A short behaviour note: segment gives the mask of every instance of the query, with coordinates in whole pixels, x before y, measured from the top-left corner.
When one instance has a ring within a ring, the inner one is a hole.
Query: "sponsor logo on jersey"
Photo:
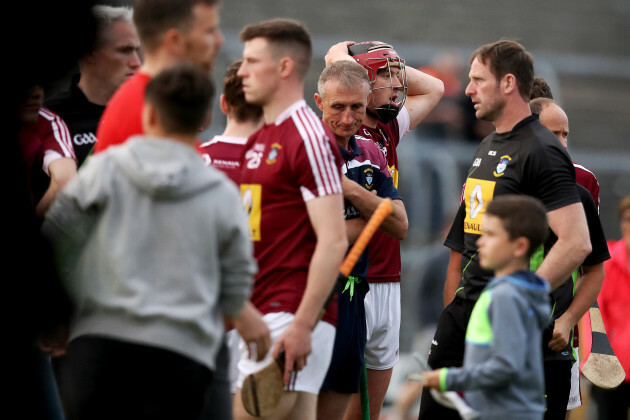
[[[95,143],[97,139],[94,133],[90,132],[85,132],[83,133],[78,133],[73,136],[73,140],[74,144],[78,146],[87,145]]]
[[[266,160],[266,163],[271,165],[275,163],[277,159],[279,152],[279,150],[283,148],[282,147],[279,143],[274,143],[271,145],[271,149]]]
[[[496,156],[496,151],[489,151],[488,154],[490,156]]]
[[[372,168],[368,168],[364,170],[364,171],[366,182],[366,184],[364,185],[366,189],[371,190],[373,187],[373,176],[374,176]]]
[[[504,172],[512,158],[507,155],[503,155],[505,156],[501,156],[501,158],[497,166],[495,171],[493,173],[495,177],[499,177],[504,175]]]
[[[466,216],[464,222],[464,231],[467,233],[481,235],[481,220],[487,206],[494,196],[495,181],[489,181],[472,178],[468,178],[464,188],[464,198],[466,206]]]
[[[479,167],[481,163],[481,158],[476,158],[474,161],[472,166],[475,167]]]

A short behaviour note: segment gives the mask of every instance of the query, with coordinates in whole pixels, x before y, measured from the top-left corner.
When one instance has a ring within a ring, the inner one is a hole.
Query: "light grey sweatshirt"
[[[233,316],[238,314],[249,295],[256,268],[246,217],[237,188],[222,172],[206,166],[193,148],[171,140],[138,136],[89,159],[76,178],[60,192],[46,215],[43,231],[53,242],[67,288],[76,306],[76,313],[70,329],[70,340],[83,335],[92,334],[164,348],[186,356],[215,370],[215,358],[224,332],[222,314]]]
[[[542,331],[550,321],[549,286],[547,282],[530,271],[520,271],[507,276],[493,279],[483,291],[473,309],[467,329],[464,366],[460,368],[443,368],[440,373],[442,390],[464,391],[466,402],[473,408],[480,411],[484,420],[493,419],[542,419],[545,407],[542,344]]]

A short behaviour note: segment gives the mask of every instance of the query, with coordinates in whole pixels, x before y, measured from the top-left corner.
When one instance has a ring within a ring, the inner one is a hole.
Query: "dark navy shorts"
[[[362,279],[359,283],[355,283],[353,296],[350,300],[350,290],[338,293],[338,317],[332,359],[325,379],[320,391],[333,391],[341,393],[358,393],[361,375],[363,369],[367,330],[366,325],[364,299],[369,290],[369,286],[366,280]]]

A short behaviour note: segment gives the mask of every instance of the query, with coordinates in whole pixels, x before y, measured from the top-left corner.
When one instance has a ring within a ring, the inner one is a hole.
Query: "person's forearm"
[[[591,243],[584,209],[581,203],[577,203],[552,211],[548,212],[547,216],[550,227],[558,238],[536,272],[540,276],[548,281],[552,291],[564,283],[591,252]]]
[[[412,129],[420,123],[435,107],[443,96],[444,90],[444,85],[442,81],[419,70],[411,67],[405,67],[407,75],[408,88],[407,95],[407,100],[405,104],[410,116],[410,129]]]
[[[462,275],[461,270],[461,262],[462,254],[454,250],[451,250],[450,253],[449,265],[448,265],[444,290],[444,307],[448,306],[453,300],[458,287],[461,280]]]
[[[350,246],[354,244],[361,233],[363,229],[367,223],[367,220],[361,217],[356,217],[358,218],[347,220],[345,221],[346,227],[347,236],[349,245]]]
[[[437,98],[436,103],[442,97],[444,89],[444,83],[439,79],[412,67],[404,66],[407,74],[408,88],[408,97],[423,95],[430,95]]]
[[[365,189],[360,185],[353,181],[343,183],[344,198],[351,202],[365,220],[369,219],[383,199]],[[401,240],[405,238],[408,230],[408,220],[404,205],[401,200],[393,200],[394,209],[393,213],[386,217],[380,227],[381,230],[397,239]]]
[[[566,316],[571,325],[575,325],[589,309],[596,300],[602,287],[604,276],[604,263],[600,263],[592,266],[583,266],[584,273],[578,280],[576,289],[573,301],[562,316]]]
[[[294,322],[307,326],[312,330],[319,319],[319,315],[323,307],[326,300],[332,291],[338,275],[340,266],[348,247],[348,242],[345,237],[341,237],[337,240],[318,240],[317,244],[310,263],[307,281],[307,286],[299,306],[295,314]]]
[[[548,281],[552,291],[559,287],[571,276],[573,272],[581,263],[590,251],[590,242],[589,248],[585,248],[579,241],[571,240],[563,240],[559,239],[553,246],[535,273]]]

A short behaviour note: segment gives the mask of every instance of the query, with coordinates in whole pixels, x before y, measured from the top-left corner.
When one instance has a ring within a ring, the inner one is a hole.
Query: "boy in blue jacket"
[[[472,312],[466,333],[466,345],[463,368],[444,368],[424,373],[425,385],[443,391],[464,391],[466,402],[474,409],[480,412],[483,419],[542,419],[545,409],[542,349],[542,331],[550,320],[549,287],[547,281],[539,277],[529,270],[529,258],[546,239],[548,232],[545,208],[536,198],[522,195],[502,195],[490,202],[482,219],[482,235],[478,240],[480,262],[482,267],[495,272],[495,276],[483,291]]]

